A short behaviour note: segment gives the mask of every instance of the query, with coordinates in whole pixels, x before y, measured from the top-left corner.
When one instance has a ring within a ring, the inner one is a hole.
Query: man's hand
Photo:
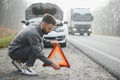
[[[60,66],[55,62],[54,61],[51,65],[51,68],[52,66],[55,70],[59,70],[60,68]]]
[[[53,45],[55,45],[59,43],[59,42],[55,40],[51,40],[50,43]]]

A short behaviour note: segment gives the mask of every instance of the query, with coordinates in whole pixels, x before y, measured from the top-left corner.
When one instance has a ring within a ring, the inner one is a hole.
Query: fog
[[[48,0],[50,1],[46,0],[42,1],[38,0],[0,0],[0,26],[6,27],[14,29],[20,29],[22,25],[21,20],[25,20],[25,10],[29,5],[33,3],[42,2],[46,3],[47,2],[54,3],[59,6],[59,7],[63,9],[64,13],[64,19],[67,20],[67,11],[71,8],[90,8],[91,11],[94,17],[94,20],[92,25],[93,33],[93,34],[97,34],[108,35],[120,36],[120,22],[119,24],[120,20],[120,0],[86,0],[82,1],[84,0],[75,1],[75,2],[71,0],[69,3],[68,0],[62,0],[64,1],[58,0]],[[35,1],[37,2],[34,2]]]

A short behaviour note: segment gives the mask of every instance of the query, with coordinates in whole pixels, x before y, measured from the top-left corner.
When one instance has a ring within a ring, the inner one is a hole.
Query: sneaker
[[[27,68],[29,69],[22,69],[21,73],[25,75],[35,76],[39,76],[38,75],[32,68]]]
[[[17,61],[12,61],[12,63],[18,70],[20,73],[22,71],[22,67],[21,63],[15,62]]]

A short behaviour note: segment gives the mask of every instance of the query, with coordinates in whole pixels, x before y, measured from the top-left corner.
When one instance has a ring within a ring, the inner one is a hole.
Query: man
[[[27,28],[18,34],[15,39],[11,42],[8,48],[9,50],[9,55],[13,61],[12,62],[14,65],[21,73],[29,75],[37,75],[37,73],[30,67],[33,67],[34,64],[36,59],[40,59],[42,61],[46,64],[50,65],[52,67],[56,70],[60,69],[60,67],[57,63],[53,62],[46,57],[44,55],[44,50],[43,52],[44,47],[43,43],[48,44],[52,44],[54,45],[59,42],[55,41],[46,41],[42,39],[43,35],[48,33],[53,29],[56,24],[56,22],[53,16],[52,16],[48,14],[44,16],[39,26],[35,26],[28,28]],[[22,64],[23,66],[20,65]]]

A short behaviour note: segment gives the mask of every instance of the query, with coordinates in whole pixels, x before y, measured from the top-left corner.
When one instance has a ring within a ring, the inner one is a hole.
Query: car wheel
[[[88,36],[90,36],[90,33],[87,33]]]
[[[62,42],[61,47],[66,47],[67,42],[63,43]]]

